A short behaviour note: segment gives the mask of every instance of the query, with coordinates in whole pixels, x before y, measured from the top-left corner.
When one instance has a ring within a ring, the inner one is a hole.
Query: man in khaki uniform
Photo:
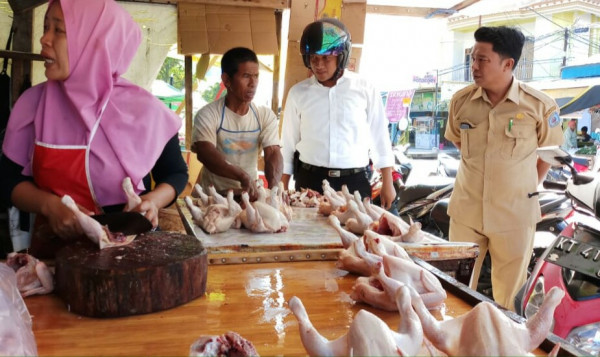
[[[457,92],[452,98],[445,137],[455,143],[461,152],[461,161],[449,207],[451,219],[449,236],[451,241],[465,241],[479,244],[480,254],[475,264],[470,286],[476,288],[483,260],[489,248],[492,264],[492,285],[495,302],[514,311],[514,297],[526,279],[526,271],[531,256],[536,222],[540,220],[540,209],[537,196],[529,197],[529,193],[535,192],[550,166],[537,158],[536,147],[562,144],[562,132],[556,103],[548,96],[518,81],[513,75],[513,71],[520,57],[524,41],[524,35],[517,29],[505,27],[481,27],[475,33],[476,43],[473,48],[471,65],[475,83]]]

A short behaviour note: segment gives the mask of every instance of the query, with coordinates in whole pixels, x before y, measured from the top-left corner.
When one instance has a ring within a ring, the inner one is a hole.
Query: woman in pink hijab
[[[40,40],[47,81],[29,89],[18,100],[11,114],[6,133],[0,165],[1,177],[0,186],[1,202],[45,217],[54,233],[64,239],[80,236],[82,231],[73,214],[60,200],[65,193],[73,197],[82,210],[90,214],[122,209],[127,197],[120,186],[125,177],[130,177],[142,201],[134,210],[145,213],[155,227],[158,223],[158,209],[171,204],[187,184],[187,167],[181,155],[177,135],[181,120],[149,92],[121,78],[133,59],[141,40],[141,31],[130,15],[113,0],[50,0],[44,23],[44,34]],[[156,186],[150,191],[151,176]]]

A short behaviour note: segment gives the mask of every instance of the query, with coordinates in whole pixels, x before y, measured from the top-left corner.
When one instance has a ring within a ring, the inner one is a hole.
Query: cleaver
[[[103,225],[107,225],[110,232],[117,233],[117,232],[122,233],[125,235],[131,235],[144,233],[149,231],[153,228],[151,222],[143,215],[138,212],[112,212],[103,214],[93,215],[91,217]]]

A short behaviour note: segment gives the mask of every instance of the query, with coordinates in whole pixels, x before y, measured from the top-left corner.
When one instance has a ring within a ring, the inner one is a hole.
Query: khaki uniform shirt
[[[448,123],[445,134],[446,139],[461,144],[461,161],[449,207],[449,215],[458,222],[481,232],[499,232],[517,229],[524,226],[531,226],[540,220],[540,209],[537,196],[529,198],[528,194],[536,191],[538,184],[536,147],[561,145],[563,138],[557,104],[547,95],[513,79],[513,82],[507,93],[506,97],[493,108],[485,92],[476,85],[469,86],[456,93],[451,100]]]

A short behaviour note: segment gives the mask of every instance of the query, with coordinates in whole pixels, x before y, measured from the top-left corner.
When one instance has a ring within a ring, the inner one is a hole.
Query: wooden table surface
[[[356,276],[335,268],[333,261],[310,261],[306,262],[271,263],[238,265],[209,265],[206,295],[176,308],[151,314],[109,319],[86,318],[72,314],[56,295],[35,296],[24,299],[33,318],[33,330],[36,338],[39,356],[58,355],[62,356],[75,355],[146,355],[181,356],[188,355],[190,346],[198,336],[206,334],[221,334],[232,330],[253,342],[259,354],[266,356],[285,355],[307,355],[301,343],[297,321],[287,306],[287,302],[294,294],[302,300],[315,327],[328,339],[334,339],[346,333],[355,313],[363,308],[376,314],[395,329],[400,319],[398,313],[386,312],[360,304],[356,304],[348,297]],[[464,314],[473,307],[450,292],[443,309],[435,314],[438,319]],[[538,356],[547,354],[538,349],[534,351]]]

